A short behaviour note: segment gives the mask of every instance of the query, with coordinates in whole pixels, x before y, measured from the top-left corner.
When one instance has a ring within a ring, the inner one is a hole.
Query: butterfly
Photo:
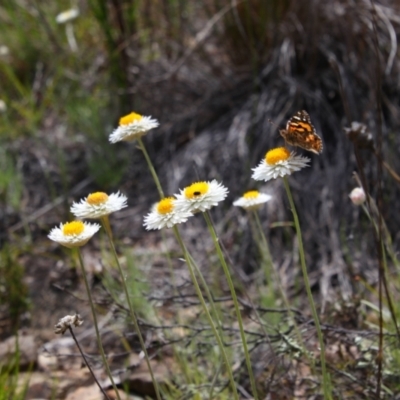
[[[296,146],[300,147],[306,150],[319,154],[323,151],[323,145],[321,137],[317,134],[315,129],[311,122],[310,116],[306,111],[302,110],[297,112],[294,116],[289,119],[285,129],[280,130],[281,135],[289,145]]]

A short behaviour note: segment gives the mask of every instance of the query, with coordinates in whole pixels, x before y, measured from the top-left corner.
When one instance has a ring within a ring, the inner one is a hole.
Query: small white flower
[[[0,45],[0,57],[4,57],[9,55],[10,54],[10,50],[7,46],[3,45]]]
[[[362,204],[366,201],[366,196],[364,191],[363,188],[359,187],[355,188],[354,188],[349,195],[350,198],[353,203],[354,204],[358,206]]]
[[[252,169],[253,173],[252,178],[256,180],[265,181],[292,174],[293,172],[298,171],[305,167],[307,167],[310,160],[309,158],[295,155],[294,151],[291,153],[286,148],[282,147],[280,148],[276,148],[268,151],[265,157],[258,166]]]
[[[144,225],[147,230],[153,230],[165,228],[170,228],[176,224],[186,222],[188,218],[194,215],[190,212],[186,211],[177,210],[176,206],[176,199],[173,197],[168,197],[163,199],[152,207],[152,211],[144,217]]]
[[[83,199],[78,203],[75,201],[71,207],[71,212],[75,217],[80,218],[94,219],[101,218],[119,210],[123,208],[127,207],[127,197],[119,192],[112,194],[108,195],[102,192],[95,192]]]
[[[233,203],[234,206],[238,206],[248,210],[254,210],[260,208],[262,204],[263,204],[271,200],[272,196],[269,195],[264,193],[261,193],[256,190],[252,190],[247,192],[240,198],[234,202]]]
[[[92,224],[80,221],[74,221],[64,224],[60,223],[60,227],[56,227],[51,230],[48,236],[50,239],[64,246],[69,248],[80,247],[87,243],[96,232],[100,229],[100,225],[96,224]]]
[[[205,182],[205,181],[193,183],[193,184],[180,191],[180,194],[176,195],[177,200],[176,205],[177,209],[195,213],[199,211],[203,212],[215,206],[226,198],[229,190],[215,180],[209,182]]]
[[[4,100],[0,99],[0,112],[3,113],[7,111],[7,105]]]
[[[133,112],[125,116],[120,119],[119,123],[119,127],[113,131],[113,132],[109,137],[109,142],[114,143],[121,141],[131,141],[139,138],[143,136],[150,130],[159,126],[159,124],[157,120],[147,116],[142,116]]]
[[[79,16],[79,10],[76,8],[72,8],[70,9],[65,11],[58,14],[56,18],[56,22],[59,24],[63,24],[71,21],[75,19]]]

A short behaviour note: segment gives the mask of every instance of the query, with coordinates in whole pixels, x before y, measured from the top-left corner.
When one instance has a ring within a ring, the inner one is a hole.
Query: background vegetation
[[[322,156],[312,156],[311,168],[290,179],[299,212],[312,288],[319,302],[323,322],[335,328],[332,342],[352,346],[354,337],[365,331],[374,338],[368,348],[376,345],[378,290],[378,254],[373,229],[365,213],[351,204],[347,195],[356,184],[352,172],[363,170],[369,192],[381,209],[391,253],[387,272],[393,298],[398,302],[399,266],[396,257],[399,243],[398,180],[386,167],[399,172],[399,63],[397,37],[400,31],[400,6],[395,0],[369,1],[336,0],[332,1],[194,0],[85,0],[69,3],[59,0],[47,1],[3,0],[0,6],[0,169],[0,263],[0,335],[4,338],[22,327],[39,328],[49,326],[79,303],[65,304],[65,290],[74,291],[80,281],[73,264],[62,250],[51,246],[46,237],[50,228],[69,218],[69,204],[93,191],[121,191],[129,197],[129,209],[112,219],[121,252],[134,249],[139,254],[134,262],[127,256],[126,266],[137,273],[147,285],[131,287],[159,308],[169,279],[160,235],[144,233],[142,218],[158,195],[141,153],[132,145],[109,145],[108,138],[121,116],[133,111],[159,119],[161,126],[146,136],[146,145],[168,195],[196,180],[218,179],[231,190],[227,202],[213,212],[222,243],[229,256],[239,291],[245,299],[245,286],[256,305],[262,305],[256,283],[260,279],[262,260],[243,212],[230,206],[233,200],[256,185],[250,180],[251,170],[271,147],[283,144],[278,131],[297,110],[306,109],[325,144]],[[280,182],[259,187],[275,197],[260,214],[273,257],[293,306],[301,309],[305,303],[289,207]],[[376,389],[376,368],[360,347],[356,360],[344,358],[342,370],[358,381],[357,391],[351,378],[339,380],[350,392],[342,398],[370,398]],[[207,277],[223,296],[227,286],[212,268],[215,263],[208,238],[201,221],[193,221],[183,232]],[[289,368],[286,359],[276,357],[277,375],[268,373],[267,351],[262,342],[263,356],[254,359],[261,393],[268,393]],[[388,341],[384,397],[399,393],[397,346]],[[373,144],[354,152],[354,144],[342,130],[354,121],[365,123]],[[105,294],[105,286],[112,293],[115,285],[104,261],[99,273],[94,260],[93,275],[101,288],[99,296],[114,304]],[[56,16],[70,6],[79,9],[79,16],[71,22],[72,29],[56,22]],[[92,261],[102,252],[101,238],[87,255]],[[192,385],[197,388],[207,377],[206,366]],[[368,367],[361,374],[356,366],[361,357]],[[388,333],[395,333],[390,319],[384,323]],[[137,299],[137,307],[156,317]],[[47,314],[35,317],[45,303]],[[194,357],[205,356],[198,347]],[[305,325],[309,314],[298,318]],[[285,379],[292,383],[296,380],[288,374]],[[175,382],[183,392],[184,382]],[[178,257],[171,244],[172,258]],[[341,370],[335,357],[334,369]],[[242,376],[244,388],[249,382]],[[293,393],[289,384],[287,397]],[[72,31],[77,45],[71,42]]]

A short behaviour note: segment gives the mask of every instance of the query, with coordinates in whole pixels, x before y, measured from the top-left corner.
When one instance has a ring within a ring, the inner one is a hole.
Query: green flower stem
[[[235,309],[240,331],[241,338],[243,346],[245,358],[250,380],[252,390],[253,394],[255,400],[258,400],[258,396],[253,372],[249,353],[244,330],[243,323],[240,311],[239,304],[232,279],[227,265],[219,243],[219,241],[212,223],[210,217],[207,212],[203,212],[204,216],[216,248],[218,256],[222,266],[229,286]]]
[[[151,173],[158,190],[161,199],[165,198],[161,185],[154,167],[148,154],[141,138],[138,139],[139,146],[146,160]]]
[[[102,217],[100,220],[105,231],[106,231],[108,238],[110,242],[113,242],[113,237],[110,222],[108,216],[109,215]]]
[[[159,193],[160,199],[163,199],[165,196],[159,179],[152,162],[148,154],[143,142],[141,138],[138,139],[139,146],[145,158]],[[181,364],[183,363],[184,374],[187,380],[189,380],[190,374],[188,370],[187,362],[179,355],[178,351],[174,348],[177,356],[181,362]],[[168,255],[168,263],[172,272],[173,270],[171,261]],[[174,279],[173,272],[171,274],[171,278]],[[174,291],[175,289],[175,282],[173,282]],[[163,235],[163,241],[165,244],[165,239]]]
[[[81,268],[88,297],[91,309],[96,335],[98,346],[102,359],[104,365],[106,369],[108,377],[109,377],[115,392],[118,400],[121,400],[118,390],[115,383],[109,366],[106,357],[102,343],[98,325],[96,313],[93,302],[90,289],[87,278],[83,260],[82,255],[79,248],[76,248]]]
[[[140,342],[141,347],[143,352],[144,352],[145,358],[156,394],[157,400],[161,400],[161,397],[158,384],[155,378],[150,362],[150,360],[143,337],[141,333],[139,325],[135,314],[133,308],[126,283],[124,274],[117,255],[113,240],[110,226],[108,216],[106,216],[101,218],[102,225],[106,232],[119,272],[126,299],[129,307],[131,319],[133,323]]]
[[[178,242],[184,255],[185,260],[188,267],[190,275],[196,291],[196,293],[200,301],[210,326],[215,336],[219,346],[223,359],[225,363],[229,378],[232,388],[234,397],[236,400],[240,400],[239,399],[233,375],[232,369],[227,356],[222,340],[216,328],[213,320],[208,309],[196,277],[194,269],[192,263],[191,258],[183,242],[178,229],[175,225],[173,229]]]
[[[206,293],[213,315],[214,319],[217,321],[217,325],[218,331],[223,343],[224,337],[224,332],[220,313],[216,306],[212,295],[208,285],[200,269],[195,261],[189,253],[188,253],[191,262],[197,274]],[[222,359],[222,363],[219,367],[217,373],[214,378],[210,392],[210,400],[212,397],[213,385],[216,383],[217,377],[220,374],[223,362]],[[230,369],[230,364],[229,367]]]
[[[400,340],[400,331],[397,322],[398,308],[395,306],[396,302],[393,302],[392,298],[388,289],[387,290],[387,285],[389,273],[386,254],[388,253],[397,269],[399,266],[399,262],[395,253],[393,249],[391,237],[383,220],[381,220],[383,233],[381,239],[382,262],[383,266],[383,271],[385,283],[384,286],[386,298],[386,304],[388,305],[393,323],[399,340]],[[375,229],[377,238],[381,237],[379,236],[379,227],[377,222],[372,216],[367,207],[362,203],[362,207],[368,218]],[[373,204],[371,199],[370,202],[371,208]],[[376,210],[376,214],[380,215],[378,210]]]
[[[325,349],[321,327],[312,294],[308,276],[301,231],[298,217],[291,192],[288,182],[287,177],[283,177],[283,180],[293,216],[298,240],[300,259],[304,282],[316,329],[320,347],[320,355],[323,378],[323,383],[324,399],[328,400],[332,400],[330,377],[326,368]]]
[[[191,372],[189,367],[187,358],[186,354],[181,354],[178,347],[174,341],[172,341],[172,348],[175,356],[177,360],[183,374],[185,378],[188,383],[192,383]],[[172,262],[170,253],[166,246],[167,241],[166,240],[165,230],[161,230],[162,238],[162,242],[165,247],[165,252],[169,269],[174,295],[177,299],[179,295],[175,278],[174,268]],[[179,324],[183,325],[183,319],[180,313],[177,313],[177,318]],[[167,329],[163,332],[167,338],[170,334]],[[157,317],[157,321],[159,321],[158,314]],[[159,322],[160,326],[163,323]]]
[[[253,210],[252,214],[256,224],[259,234],[255,235],[257,242],[262,254],[262,258],[265,264],[265,276],[267,280],[268,284],[268,288],[272,295],[272,300],[274,299],[273,288],[277,285],[276,278],[274,272],[274,268],[272,258],[269,247],[264,234],[258,214],[257,210]],[[261,238],[261,244],[259,238]]]
[[[214,300],[208,285],[200,269],[195,261],[189,253],[188,253],[191,262],[194,267],[195,271],[199,277],[202,285],[206,293],[214,318],[217,322],[219,333],[222,339],[224,338],[224,332],[223,325],[222,325],[220,312],[217,308],[215,304]]]
[[[214,315],[214,317],[217,321],[221,334],[222,335],[223,330],[220,319],[220,315],[217,309],[212,295],[208,285],[202,273],[197,264],[190,254],[188,253],[192,264],[194,267],[197,274],[198,275],[206,293],[207,297]]]
[[[189,257],[193,267],[194,267],[195,271],[200,279],[202,285],[206,293],[214,318],[217,322],[217,325],[220,336],[223,342],[224,336],[224,332],[222,323],[220,313],[216,306],[212,295],[208,285],[200,269],[195,261],[192,256],[188,253]]]

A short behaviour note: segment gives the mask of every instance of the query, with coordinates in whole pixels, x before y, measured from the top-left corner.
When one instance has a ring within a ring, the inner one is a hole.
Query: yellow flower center
[[[91,194],[87,197],[86,202],[91,205],[97,205],[102,204],[106,202],[108,198],[108,196],[106,193],[102,192],[96,192]]]
[[[271,150],[267,152],[265,158],[266,162],[270,165],[274,165],[281,161],[285,161],[286,160],[290,157],[290,153],[289,150],[284,147],[279,147],[281,148],[276,148]]]
[[[253,190],[251,191],[247,191],[249,192],[244,193],[243,197],[246,199],[254,199],[258,197],[259,196],[259,192],[257,190]]]
[[[75,221],[64,224],[62,230],[64,235],[77,235],[81,234],[84,230],[84,223],[81,221]]]
[[[119,119],[119,125],[128,125],[135,122],[139,122],[143,117],[139,114],[133,112]]]
[[[209,187],[208,183],[204,182],[196,182],[189,186],[184,189],[184,193],[186,198],[189,199],[193,199],[202,196],[208,192],[209,188]]]
[[[173,197],[169,197],[162,199],[157,205],[157,212],[160,214],[167,214],[172,212],[174,208],[174,202],[175,198]]]

